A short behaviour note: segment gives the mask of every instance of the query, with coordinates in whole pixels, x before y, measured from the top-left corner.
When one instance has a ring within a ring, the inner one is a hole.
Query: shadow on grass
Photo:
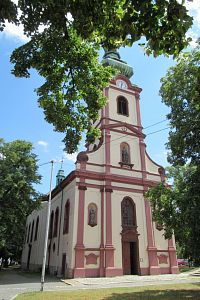
[[[185,300],[183,299],[192,300],[200,300],[200,291],[198,290],[178,290],[180,291],[172,290],[146,290],[142,292],[134,292],[118,294],[113,293],[112,295],[103,298],[103,300]]]

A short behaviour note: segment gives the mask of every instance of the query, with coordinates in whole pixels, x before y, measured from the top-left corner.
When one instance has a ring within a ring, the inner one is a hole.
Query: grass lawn
[[[179,270],[182,274],[182,272],[194,271],[198,269],[199,269],[199,267],[195,267],[183,266],[179,266]]]
[[[193,284],[162,285],[160,286],[149,286],[130,288],[118,288],[106,289],[88,290],[84,290],[47,292],[35,292],[24,294],[19,295],[15,300],[180,300],[184,299],[191,300],[200,300],[200,283],[195,283]]]

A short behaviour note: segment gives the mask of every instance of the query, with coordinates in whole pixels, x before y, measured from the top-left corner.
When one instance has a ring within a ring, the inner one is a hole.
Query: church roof
[[[115,50],[111,50],[107,51],[106,49],[104,56],[103,57],[102,64],[107,66],[111,66],[116,68],[121,72],[119,73],[129,78],[134,74],[133,69],[132,67],[128,65],[125,61],[121,60],[119,53]]]

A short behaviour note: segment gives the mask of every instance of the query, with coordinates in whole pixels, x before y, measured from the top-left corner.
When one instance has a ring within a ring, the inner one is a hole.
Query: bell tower
[[[95,276],[113,276],[129,274],[141,274],[139,275],[170,273],[178,273],[176,262],[176,253],[173,239],[168,241],[163,238],[163,232],[159,231],[153,221],[149,201],[145,198],[145,194],[149,187],[154,186],[165,179],[164,170],[161,166],[152,161],[146,151],[146,146],[144,142],[145,136],[142,131],[140,111],[140,94],[142,89],[136,85],[131,83],[130,79],[133,74],[133,68],[121,59],[117,50],[106,51],[101,64],[115,67],[120,72],[111,80],[109,86],[102,91],[107,98],[107,105],[100,111],[99,120],[92,125],[101,130],[101,138],[88,146],[87,151],[81,152],[77,157],[76,171],[79,175],[78,188],[78,214],[77,237],[75,248],[75,262],[74,277]],[[95,207],[95,226],[90,225],[90,207]],[[96,267],[89,264],[94,258]]]

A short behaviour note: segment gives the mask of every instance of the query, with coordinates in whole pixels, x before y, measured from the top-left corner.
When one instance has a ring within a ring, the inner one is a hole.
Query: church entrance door
[[[125,275],[138,274],[140,273],[139,260],[139,255],[138,236],[136,220],[136,211],[135,204],[131,198],[129,197],[125,197],[122,202],[121,205],[122,233],[121,231],[122,239],[122,254],[123,274]]]
[[[122,256],[123,270],[123,274],[126,275],[134,275],[139,274],[139,270],[138,255],[138,242],[128,241],[122,241]]]

